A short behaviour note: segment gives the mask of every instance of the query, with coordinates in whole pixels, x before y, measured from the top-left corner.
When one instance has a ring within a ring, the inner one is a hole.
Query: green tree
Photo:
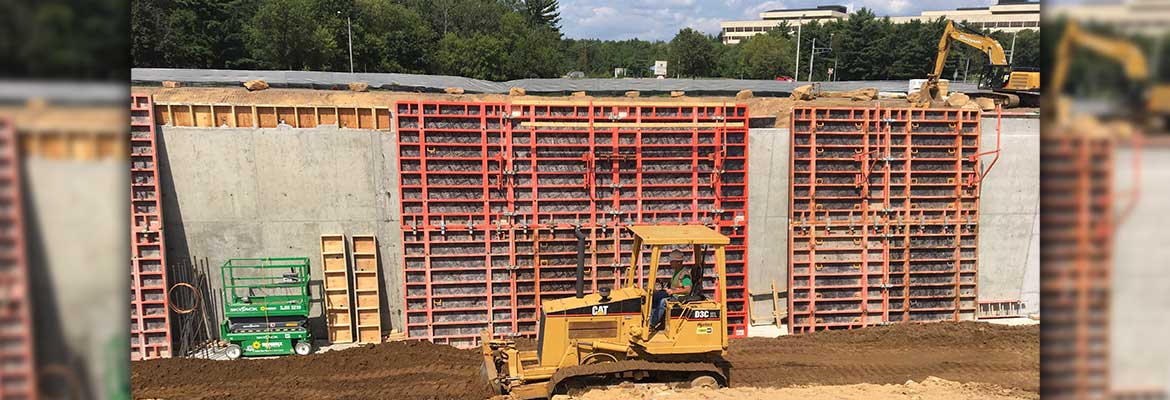
[[[416,12],[402,5],[378,0],[358,0],[357,5],[358,18],[354,22],[354,49],[355,69],[364,72],[382,72],[425,73],[430,65],[435,35],[427,25],[423,17]]]
[[[715,48],[714,39],[691,28],[684,28],[670,41],[670,49],[671,61],[678,75],[689,77],[698,77],[709,76],[715,65]]]
[[[312,0],[265,0],[260,6],[248,27],[248,48],[255,59],[265,68],[282,68],[292,70],[331,70],[337,67],[330,62],[338,58],[339,51],[335,33],[320,24],[321,16],[316,14]]]
[[[507,13],[501,21],[502,28],[500,34],[506,55],[504,60],[503,73],[506,79],[534,78],[541,77],[558,76],[560,64],[559,33],[543,25],[530,26],[523,16],[517,13]]]
[[[505,78],[503,67],[505,55],[503,43],[499,39],[480,33],[474,33],[468,37],[463,37],[449,32],[439,42],[435,57],[439,73],[443,74],[490,80],[501,80]]]
[[[530,23],[537,26],[544,26],[553,30],[559,30],[560,19],[559,5],[557,0],[524,0],[524,8]]]
[[[779,33],[774,34],[770,32],[764,34],[756,35],[741,43],[740,60],[745,76],[751,79],[773,79],[778,76],[791,74],[794,67],[794,40],[790,40]]]

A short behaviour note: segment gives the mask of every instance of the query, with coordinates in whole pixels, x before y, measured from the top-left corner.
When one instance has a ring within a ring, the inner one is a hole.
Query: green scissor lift
[[[310,279],[309,258],[230,258],[222,267],[224,320],[221,326],[221,338],[230,343],[225,354],[232,359],[242,356],[266,356],[296,354],[307,355],[312,351],[312,339],[308,324],[310,305],[309,283]]]

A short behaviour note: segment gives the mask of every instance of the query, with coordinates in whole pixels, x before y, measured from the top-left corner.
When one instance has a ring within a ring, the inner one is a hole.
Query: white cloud
[[[744,9],[743,14],[745,18],[751,19],[755,19],[759,18],[759,13],[769,10],[791,8],[786,5],[784,1],[772,0],[760,2],[754,6]]]

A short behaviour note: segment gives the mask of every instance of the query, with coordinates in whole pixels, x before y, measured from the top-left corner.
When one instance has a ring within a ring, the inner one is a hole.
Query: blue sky
[[[961,7],[985,6],[995,4],[995,0],[939,0],[925,1],[903,0],[841,0],[837,1],[793,0],[560,0],[562,30],[568,38],[590,38],[617,40],[637,38],[648,40],[669,40],[682,28],[689,27],[711,34],[718,33],[720,20],[758,19],[759,12],[773,9],[814,7],[818,5],[844,4],[850,11],[863,7],[873,10],[879,15],[917,15],[925,9],[950,9]]]

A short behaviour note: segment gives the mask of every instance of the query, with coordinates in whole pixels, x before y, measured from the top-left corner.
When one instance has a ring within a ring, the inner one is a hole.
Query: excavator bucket
[[[943,96],[937,80],[931,79],[923,82],[918,92],[908,96],[908,100],[914,107],[921,108],[938,107],[944,105],[946,100]]]

